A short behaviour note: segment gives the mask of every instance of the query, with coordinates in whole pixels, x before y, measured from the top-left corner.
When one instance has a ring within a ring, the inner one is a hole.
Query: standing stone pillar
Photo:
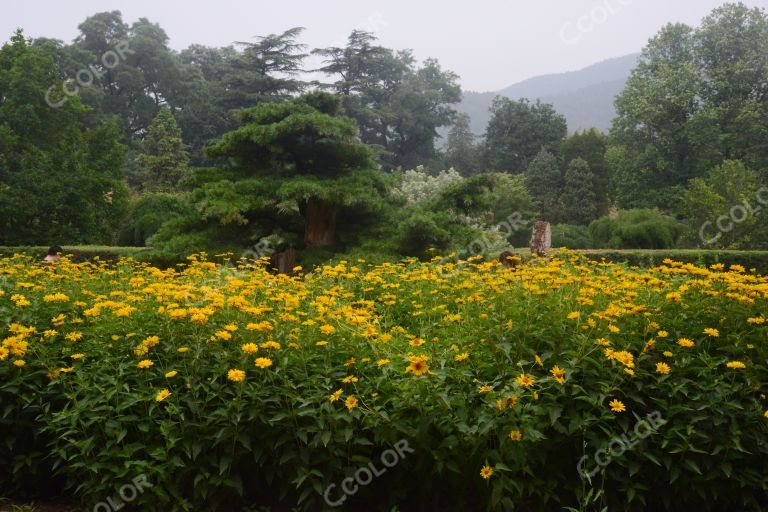
[[[542,257],[545,257],[549,255],[551,247],[551,227],[550,223],[543,221],[536,221],[533,227],[532,237],[530,243],[530,247],[531,255]]]

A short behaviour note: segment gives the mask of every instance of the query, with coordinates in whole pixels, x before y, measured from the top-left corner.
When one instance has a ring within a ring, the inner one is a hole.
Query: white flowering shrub
[[[453,184],[465,180],[457,171],[452,168],[447,170],[440,171],[437,175],[433,176],[426,171],[423,166],[419,166],[415,169],[405,171],[400,185],[393,190],[393,194],[404,198],[409,205],[416,205],[424,203],[438,196],[444,189]]]

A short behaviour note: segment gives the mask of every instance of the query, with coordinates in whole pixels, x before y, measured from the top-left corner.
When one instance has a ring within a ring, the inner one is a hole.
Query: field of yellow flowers
[[[164,270],[131,261],[41,264],[21,255],[0,260],[0,495],[38,499],[57,494],[78,500],[90,511],[139,477],[147,484],[122,502],[142,510],[240,510],[246,505],[282,510],[519,510],[598,510],[605,506],[618,510],[758,510],[768,505],[768,324],[768,279],[738,266],[702,268],[670,261],[651,269],[591,261],[570,252],[508,270],[493,262],[407,261],[377,265],[345,261],[288,276],[269,273],[260,262],[209,262],[202,256],[189,257],[189,264]],[[404,444],[410,449],[381,471],[382,454]],[[638,423],[648,430],[638,438]],[[648,427],[646,418],[662,419]]]

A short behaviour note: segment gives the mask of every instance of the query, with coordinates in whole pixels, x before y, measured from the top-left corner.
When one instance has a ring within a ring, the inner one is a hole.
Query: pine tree
[[[475,143],[476,136],[471,131],[469,115],[462,113],[457,115],[455,120],[448,134],[445,151],[445,158],[447,166],[458,170],[462,175],[467,176],[474,174],[478,169],[478,152]]]
[[[136,163],[140,170],[141,180],[141,188],[146,191],[169,191],[174,189],[180,177],[186,172],[189,160],[187,152],[181,136],[181,132],[172,114],[168,108],[163,108],[158,113],[148,128],[147,134],[142,143],[140,153],[136,158]]]
[[[541,149],[537,156],[532,160],[525,173],[525,183],[526,187],[536,203],[542,219],[549,222],[556,222],[559,218],[559,200],[563,186],[563,177],[558,165],[558,161],[556,157],[545,149]]]
[[[341,115],[339,98],[326,93],[310,93],[285,103],[265,103],[241,112],[241,127],[226,134],[206,151],[208,157],[227,159],[216,169],[197,169],[190,177],[192,203],[198,218],[188,220],[175,234],[164,230],[156,240],[174,248],[178,244],[171,237],[184,237],[184,230],[197,233],[196,244],[205,243],[205,238],[219,245],[241,246],[265,236],[278,233],[288,246],[301,246],[300,238],[309,247],[322,247],[335,245],[337,219],[347,227],[351,224],[345,215],[353,215],[358,220],[367,218],[382,205],[384,173],[375,169],[370,148],[359,141],[354,121]],[[351,228],[344,233],[347,240]]]
[[[565,173],[563,189],[560,202],[562,207],[561,214],[562,220],[567,223],[585,225],[596,219],[599,213],[598,197],[596,191],[597,182],[596,177],[585,160],[577,158],[570,161]]]

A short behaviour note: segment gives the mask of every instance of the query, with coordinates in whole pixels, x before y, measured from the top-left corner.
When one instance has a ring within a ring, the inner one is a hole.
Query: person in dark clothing
[[[515,255],[509,251],[505,251],[500,254],[499,259],[500,263],[507,269],[513,269],[518,267],[520,261],[520,257]]]
[[[50,247],[46,255],[43,260],[44,262],[49,263],[54,263],[60,260],[64,251],[61,246],[55,245]]]

